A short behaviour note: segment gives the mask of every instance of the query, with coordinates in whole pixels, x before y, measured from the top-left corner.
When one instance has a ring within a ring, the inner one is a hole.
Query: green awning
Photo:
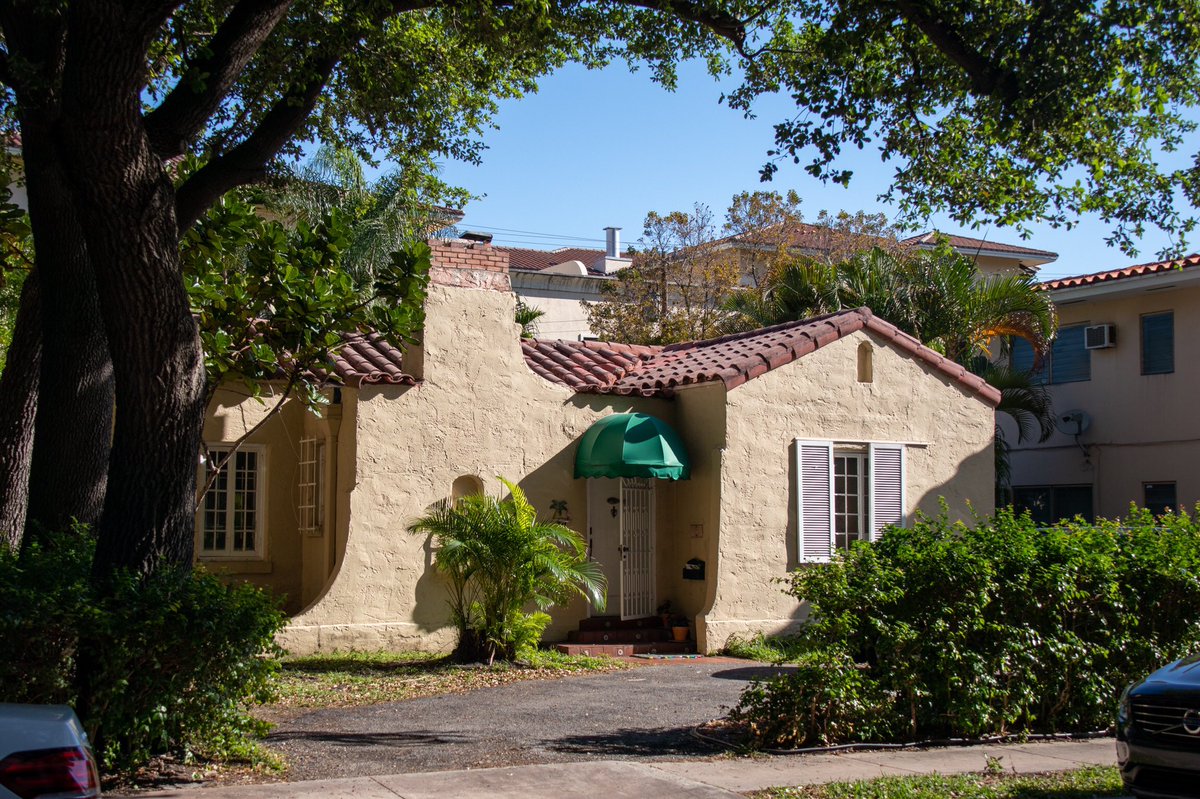
[[[667,423],[646,414],[628,413],[609,416],[594,423],[580,439],[575,462],[575,477],[641,477],[679,480],[690,478],[690,466],[685,448],[679,436]]]

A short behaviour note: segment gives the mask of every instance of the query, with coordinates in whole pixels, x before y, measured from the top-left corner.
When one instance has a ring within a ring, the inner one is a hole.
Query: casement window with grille
[[[1093,505],[1093,487],[1089,485],[1045,485],[1041,486],[1013,486],[1013,508],[1018,513],[1029,513],[1032,521],[1039,525],[1051,525],[1063,520],[1069,520],[1079,516],[1089,523],[1094,522]]]
[[[1059,328],[1050,350],[1037,370],[1032,372],[1033,382],[1043,384],[1058,384],[1090,380],[1091,351],[1085,348],[1085,336],[1086,324],[1079,324]],[[1011,345],[1011,366],[1016,371],[1024,372],[1033,370],[1035,359],[1033,350],[1028,342],[1020,338],[1013,338]]]
[[[321,535],[324,528],[324,500],[325,442],[316,438],[305,438],[300,440],[299,483],[299,496],[298,507],[300,532],[307,535]]]
[[[265,448],[257,445],[242,445],[217,473],[204,497],[198,520],[198,534],[201,556],[208,557],[256,558],[262,556],[263,526]],[[212,477],[211,469],[229,454],[230,448],[226,446],[208,446],[200,477],[202,486]]]
[[[797,509],[800,562],[827,562],[835,552],[846,550],[857,541],[874,541],[887,525],[904,526],[904,444],[856,444],[796,439],[795,448],[797,485],[794,492]]]

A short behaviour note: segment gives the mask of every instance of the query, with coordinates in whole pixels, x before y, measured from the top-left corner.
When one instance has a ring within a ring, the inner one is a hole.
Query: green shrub
[[[94,542],[85,527],[45,536],[19,554],[0,552],[0,649],[11,654],[0,667],[0,691],[8,701],[65,703],[77,707],[105,770],[126,771],[165,751],[223,757],[244,757],[251,747],[250,736],[261,726],[246,713],[247,704],[267,698],[279,653],[273,638],[286,619],[268,594],[249,585],[227,586],[206,571],[168,570],[143,579],[118,574],[101,585],[88,579]]]
[[[1122,685],[1200,646],[1200,533],[1195,516],[1184,513],[1155,517],[1135,508],[1123,522],[1066,523],[1040,530],[1029,518],[1003,511],[970,527],[940,518],[922,518],[910,529],[888,529],[877,543],[860,545],[832,563],[802,567],[789,577],[788,593],[810,602],[810,619],[799,636],[804,649],[824,659],[847,657],[861,667],[862,684],[888,698],[886,728],[896,740],[1020,733],[1079,732],[1109,727]],[[762,726],[757,708],[769,703],[758,694],[773,690],[772,713],[811,714],[804,700],[822,690],[835,696],[844,681],[844,670],[801,670],[791,681],[808,682],[801,687],[756,686],[744,697],[738,713]],[[853,720],[846,735],[807,719],[793,722],[798,729],[815,730],[823,743],[850,741],[871,722],[871,703],[852,703],[836,712]]]
[[[844,652],[816,650],[799,656],[793,670],[788,674],[754,682],[747,688],[733,714],[734,720],[744,721],[752,745],[762,747],[795,748],[820,745],[831,741],[858,742],[891,738],[889,699],[878,684]]]

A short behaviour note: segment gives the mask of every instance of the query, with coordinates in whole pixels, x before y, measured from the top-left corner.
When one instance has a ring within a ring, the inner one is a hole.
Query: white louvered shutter
[[[799,538],[799,553],[801,562],[826,562],[830,560],[832,549],[832,442],[798,440],[794,443],[796,447],[796,473],[799,484],[796,491]]]
[[[899,444],[871,444],[870,449],[870,478],[869,483],[871,495],[870,510],[870,522],[871,540],[876,540],[884,527],[888,525],[904,526],[905,501],[904,496],[904,446]]]

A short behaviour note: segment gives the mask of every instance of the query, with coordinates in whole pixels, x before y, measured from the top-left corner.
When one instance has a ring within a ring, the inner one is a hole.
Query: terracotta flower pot
[[[681,627],[672,627],[673,639],[677,642],[685,642],[688,640],[689,632],[689,627],[685,626]]]

